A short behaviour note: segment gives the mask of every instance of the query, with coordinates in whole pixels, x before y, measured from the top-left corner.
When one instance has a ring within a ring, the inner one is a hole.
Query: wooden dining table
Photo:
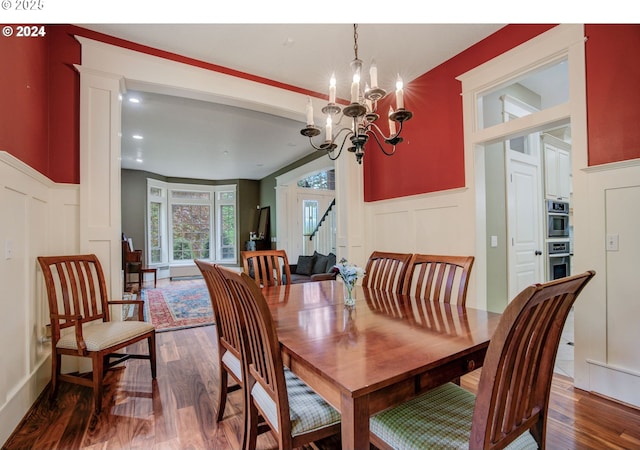
[[[269,287],[263,289],[277,328],[285,362],[288,367],[342,414],[341,440],[343,449],[369,449],[369,419],[371,415],[408,400],[434,387],[453,380],[482,366],[490,339],[501,315],[482,310],[421,300],[406,296],[356,287],[356,306],[347,308],[343,302],[343,286],[341,281],[326,281]]]

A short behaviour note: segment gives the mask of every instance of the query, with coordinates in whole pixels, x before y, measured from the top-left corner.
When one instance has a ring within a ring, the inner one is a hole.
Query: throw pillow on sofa
[[[328,256],[321,254],[316,251],[313,256],[315,260],[313,265],[312,274],[317,274],[326,273],[327,271]]]
[[[298,257],[296,272],[296,274],[311,276],[314,265],[314,256],[302,256],[302,255]]]
[[[336,255],[333,253],[329,253],[327,256],[328,259],[327,262],[326,272],[331,272],[333,271],[333,267],[335,266],[337,262],[336,259]]]

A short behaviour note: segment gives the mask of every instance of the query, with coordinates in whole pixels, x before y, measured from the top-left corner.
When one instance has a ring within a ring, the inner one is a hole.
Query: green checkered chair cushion
[[[307,385],[289,370],[285,369],[285,375],[290,411],[292,434],[294,436],[330,426],[340,422],[342,416],[337,411]],[[252,390],[252,395],[256,403],[264,413],[265,417],[277,430],[278,424],[276,403],[265,391],[260,384],[256,383]]]
[[[452,383],[447,383],[401,405],[373,416],[370,420],[370,431],[395,449],[401,450],[430,449],[468,449],[475,402],[475,395]],[[525,432],[505,448],[512,450],[537,450],[537,444],[529,432]]]

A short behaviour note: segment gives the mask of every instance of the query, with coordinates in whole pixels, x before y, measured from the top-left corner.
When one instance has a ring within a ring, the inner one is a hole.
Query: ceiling
[[[167,176],[207,179],[260,179],[313,152],[306,138],[299,134],[305,118],[303,110],[298,121],[250,110],[171,95],[140,91],[129,91],[123,102],[122,121],[122,168],[144,170]],[[349,98],[350,62],[354,57],[353,24],[79,24],[79,26],[109,35],[290,85],[294,87],[321,93],[328,91],[328,80],[333,72],[338,80],[337,97]],[[401,74],[406,86],[414,79],[496,31],[505,24],[364,24],[358,26],[358,54],[366,71],[372,59],[376,61],[380,85],[389,91],[393,89],[397,75]],[[130,103],[128,97],[139,97],[140,103]],[[133,139],[134,134],[140,135],[144,139]]]

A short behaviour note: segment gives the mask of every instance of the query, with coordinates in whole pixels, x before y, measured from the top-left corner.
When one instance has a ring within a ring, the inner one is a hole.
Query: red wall
[[[47,132],[48,104],[47,65],[47,42],[45,38],[19,38],[14,36],[0,38],[0,118],[0,150],[6,151],[40,172],[46,174],[47,166],[48,136]]]
[[[456,77],[546,31],[555,25],[509,25],[413,81],[405,88],[405,107],[413,112],[413,118],[406,123],[402,135],[405,141],[396,147],[396,154],[392,157],[387,157],[375,147],[376,143],[368,143],[364,159],[364,201],[373,201],[463,187],[465,184],[461,84]],[[389,105],[385,102],[379,110],[388,111]],[[387,97],[395,104],[394,95]],[[385,124],[382,129],[388,131]]]
[[[585,47],[586,66],[589,157],[589,166],[619,161],[640,158],[640,59],[637,55],[640,51],[640,25],[585,25],[585,33],[588,39]]]
[[[74,33],[193,65],[273,85],[278,83],[109,37],[68,25],[46,26],[46,38],[1,38],[0,46],[0,149],[8,152],[57,182],[79,183],[79,77],[72,65],[80,63],[80,44],[72,37]],[[456,188],[464,186],[464,176],[461,86],[455,77],[553,27],[546,25],[509,25],[410,83],[405,92],[406,107],[415,113],[402,134],[406,141],[399,145],[395,157],[386,157],[379,150],[369,147],[363,162],[365,202]],[[586,25],[586,60],[589,154],[589,165],[640,158],[640,84],[640,61],[630,49],[640,49],[640,25]],[[304,92],[296,87],[280,85],[293,91]],[[381,104],[380,111],[388,111],[389,104]]]
[[[0,56],[2,63],[0,70],[0,150],[6,151],[56,182],[79,183],[79,138],[78,134],[79,78],[72,65],[80,62],[80,47],[78,42],[66,32],[67,26],[45,26],[45,37],[12,37],[0,39]]]
[[[63,26],[49,26],[48,30],[49,48],[49,95],[50,103],[49,126],[49,147],[48,176],[58,182],[79,183],[79,131],[80,77],[72,64],[79,64],[81,60],[81,49],[79,44],[70,32],[69,27]]]

